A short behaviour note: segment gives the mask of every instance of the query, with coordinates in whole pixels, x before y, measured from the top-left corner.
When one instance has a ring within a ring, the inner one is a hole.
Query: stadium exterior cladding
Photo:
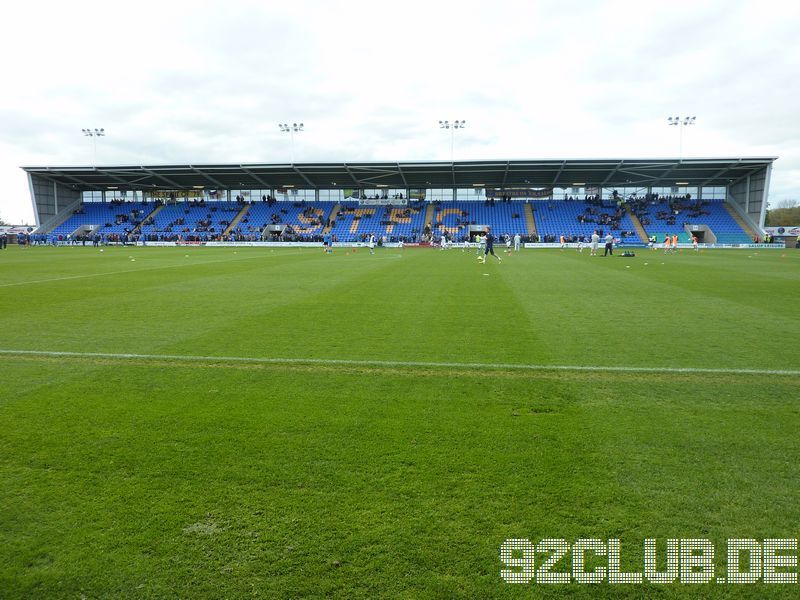
[[[736,157],[732,158],[576,159],[539,159],[414,162],[327,162],[286,164],[226,164],[127,166],[38,166],[22,167],[28,174],[31,197],[38,223],[56,214],[60,208],[79,199],[81,192],[97,190],[179,190],[205,188],[222,190],[299,188],[310,189],[334,189],[339,188],[376,189],[385,187],[399,189],[463,188],[482,187],[497,189],[515,188],[630,187],[712,186],[726,188],[728,199],[755,222],[763,223],[772,164],[777,157]]]

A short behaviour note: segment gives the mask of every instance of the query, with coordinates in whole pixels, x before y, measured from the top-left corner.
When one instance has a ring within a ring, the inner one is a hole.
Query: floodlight
[[[286,133],[290,133],[291,139],[291,162],[294,163],[294,132],[304,132],[304,123],[293,122],[291,126],[287,123],[278,123],[280,131]]]
[[[679,156],[682,156],[682,136],[683,128],[686,126],[694,125],[696,121],[697,116],[689,116],[681,117],[678,116],[674,117],[668,117],[668,125],[673,126],[678,126],[679,132]]]
[[[452,124],[447,120],[439,120],[439,124],[440,128],[449,129],[451,133],[451,162],[453,161],[454,151],[454,129],[461,129],[465,128],[466,120],[454,120]]]

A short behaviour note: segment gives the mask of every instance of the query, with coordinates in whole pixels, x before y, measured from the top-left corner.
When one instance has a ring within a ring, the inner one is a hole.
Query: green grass
[[[416,249],[323,253],[310,249],[154,248],[10,248],[0,253],[0,349],[85,353],[81,355],[0,354],[0,598],[325,597],[636,597],[797,597],[798,585],[507,585],[501,578],[500,546],[506,538],[622,539],[624,569],[641,571],[644,538],[709,538],[715,545],[717,574],[724,574],[727,538],[800,537],[800,385],[799,332],[800,251],[712,251],[669,256],[644,250],[635,258],[589,258],[588,252],[528,251],[480,266],[472,253]],[[469,366],[473,364],[656,367],[735,370],[717,373],[495,368]],[[210,357],[288,358],[296,362],[241,362]],[[736,373],[740,369],[787,370],[796,374]],[[349,359],[350,364],[314,362],[309,359]],[[452,365],[402,365],[409,361]]]

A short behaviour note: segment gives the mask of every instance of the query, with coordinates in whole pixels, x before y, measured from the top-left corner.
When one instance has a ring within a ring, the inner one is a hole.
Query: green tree
[[[770,206],[767,211],[765,222],[766,226],[774,227],[783,226],[795,226],[800,225],[800,205],[797,200],[786,199],[780,201],[775,204],[774,208]]]

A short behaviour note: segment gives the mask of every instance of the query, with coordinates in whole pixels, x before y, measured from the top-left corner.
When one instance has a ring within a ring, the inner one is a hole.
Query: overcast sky
[[[291,154],[290,138],[278,130],[278,122],[304,121],[307,130],[294,136],[295,161],[450,160],[450,134],[438,128],[438,119],[465,119],[467,128],[456,133],[454,159],[678,157],[679,128],[667,126],[667,116],[697,115],[697,124],[683,130],[683,157],[777,156],[771,184],[771,203],[800,197],[800,3],[793,0],[746,2],[716,0],[683,2],[605,1],[379,2],[246,1],[208,2],[77,2],[3,3],[0,43],[4,89],[0,99],[0,176],[5,190],[0,201],[0,217],[10,222],[34,222],[27,179],[20,166],[94,164],[93,140],[80,134],[83,127],[104,127],[108,135],[97,142],[98,164],[289,162]]]

